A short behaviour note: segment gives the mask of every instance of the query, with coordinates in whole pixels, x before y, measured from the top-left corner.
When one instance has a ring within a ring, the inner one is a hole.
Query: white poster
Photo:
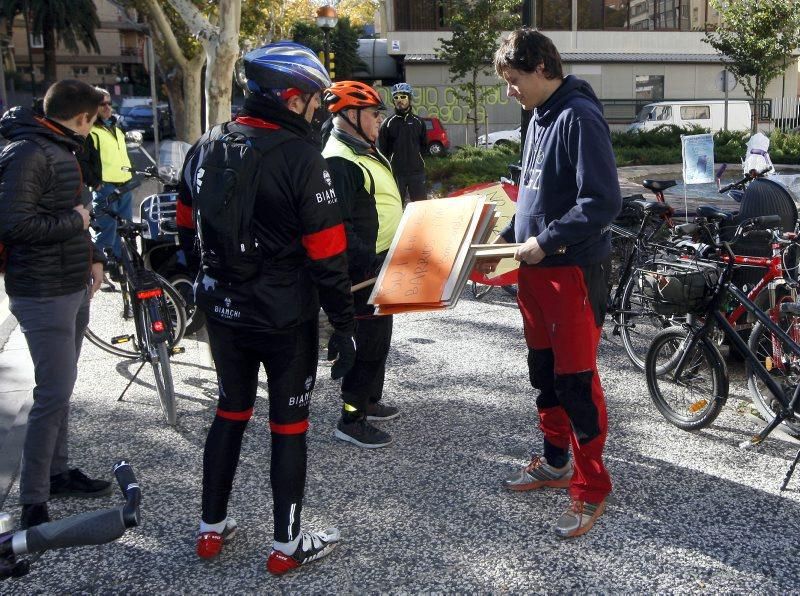
[[[715,179],[714,174],[714,146],[712,134],[703,134],[699,135],[681,135],[682,144],[683,178],[685,185],[694,184],[713,183]]]

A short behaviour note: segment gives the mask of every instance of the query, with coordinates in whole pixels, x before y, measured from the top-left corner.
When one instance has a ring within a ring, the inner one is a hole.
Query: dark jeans
[[[35,370],[34,402],[28,418],[20,478],[20,504],[46,503],[50,493],[50,476],[68,471],[68,426],[69,402],[77,376],[77,365],[84,332],[89,320],[89,306],[88,293],[85,289],[72,294],[48,298],[10,297],[10,310],[18,320],[28,346]]]
[[[408,202],[406,199],[407,194],[411,202],[427,199],[426,182],[425,173],[419,174],[396,174],[395,177],[401,197],[404,203]]]

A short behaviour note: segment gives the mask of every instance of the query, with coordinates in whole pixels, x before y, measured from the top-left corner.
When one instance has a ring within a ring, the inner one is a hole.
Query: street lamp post
[[[330,31],[336,26],[338,19],[336,9],[330,5],[321,6],[317,11],[316,24],[323,31],[324,45],[324,65],[326,70],[330,71]]]

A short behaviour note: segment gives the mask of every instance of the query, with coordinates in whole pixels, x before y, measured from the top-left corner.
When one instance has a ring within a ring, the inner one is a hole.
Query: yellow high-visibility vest
[[[391,170],[378,159],[369,155],[357,154],[348,146],[332,135],[329,139],[323,152],[324,158],[335,157],[340,157],[355,163],[365,170],[365,189],[369,195],[374,196],[378,218],[379,226],[375,249],[377,253],[381,253],[389,249],[399,224],[403,211],[402,200],[395,180]]]
[[[91,131],[92,138],[95,148],[99,151],[102,167],[101,178],[103,182],[122,183],[131,180],[133,174],[121,168],[125,167],[130,168],[131,164],[127,150],[124,133],[117,127],[113,127],[113,132],[104,126],[94,126]]]

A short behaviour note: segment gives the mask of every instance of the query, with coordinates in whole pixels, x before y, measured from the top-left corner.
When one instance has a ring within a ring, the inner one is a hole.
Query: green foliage
[[[483,116],[478,112],[483,103],[484,87],[478,84],[478,78],[480,74],[490,75],[494,54],[499,46],[498,39],[502,31],[515,28],[519,22],[518,2],[514,0],[455,0],[451,5],[449,21],[453,36],[449,39],[439,38],[440,46],[437,50],[437,55],[448,63],[452,82],[457,84],[459,98],[466,103],[469,109],[477,138],[479,122],[483,121]]]
[[[354,72],[368,69],[358,56],[358,40],[363,31],[361,27],[352,26],[348,17],[340,17],[336,27],[331,32],[330,37],[331,49],[334,53],[335,75],[335,80],[347,80],[352,78]],[[293,41],[304,45],[318,52],[323,51],[324,41],[322,30],[313,23],[299,21],[293,24]]]
[[[726,65],[751,98],[758,102],[770,81],[783,72],[794,60],[792,53],[800,44],[800,12],[795,1],[777,0],[744,1],[740,0],[711,0],[711,5],[721,14],[721,23],[716,30],[708,32],[704,41],[712,46],[721,54]],[[757,125],[754,120],[753,131]]]
[[[479,183],[494,181],[498,181],[500,177],[509,175],[508,166],[519,161],[520,148],[517,142],[486,150],[474,147],[464,147],[443,158],[426,158],[426,174],[429,183],[435,191],[442,195],[446,195],[453,190]]]

